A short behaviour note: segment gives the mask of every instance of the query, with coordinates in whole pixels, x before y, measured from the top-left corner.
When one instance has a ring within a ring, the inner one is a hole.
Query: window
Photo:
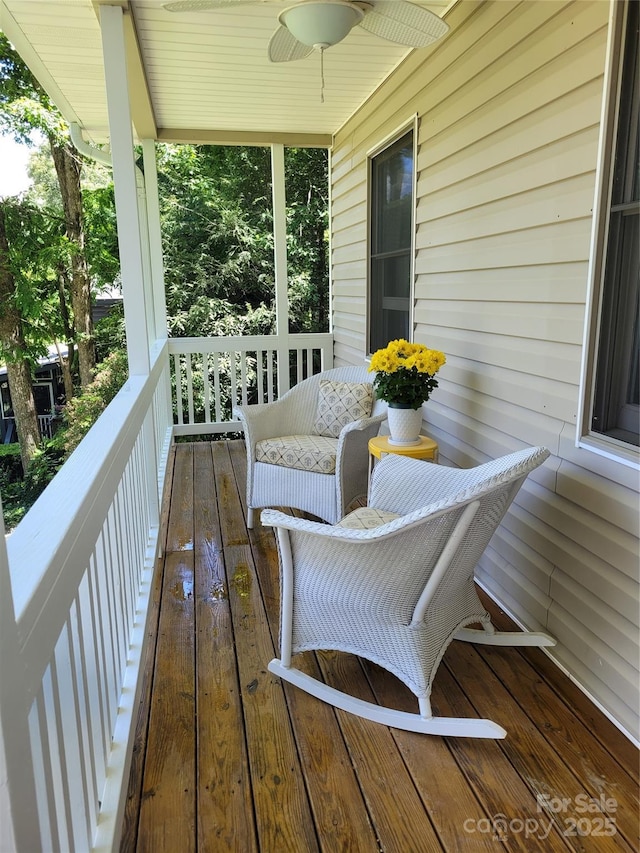
[[[600,283],[599,314],[595,355],[590,434],[634,446],[640,445],[639,311],[640,186],[639,129],[640,82],[638,78],[639,56],[638,49],[639,1],[631,0],[627,3],[615,4],[617,16],[613,57],[617,67],[613,69],[609,127],[604,150],[610,153],[603,165],[610,178],[604,189],[605,196],[602,208],[602,255],[595,267]]]
[[[374,352],[396,338],[410,339],[413,256],[415,172],[414,131],[413,129],[370,158],[370,259],[369,282],[369,351]]]

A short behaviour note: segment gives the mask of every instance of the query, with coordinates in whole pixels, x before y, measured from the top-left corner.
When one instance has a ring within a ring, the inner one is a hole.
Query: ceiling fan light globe
[[[296,39],[304,44],[312,47],[317,45],[332,46],[343,40],[354,26],[362,20],[363,12],[357,7],[348,2],[340,2],[340,0],[332,0],[332,2],[307,2],[288,8],[280,14],[278,19],[281,24],[287,28]]]

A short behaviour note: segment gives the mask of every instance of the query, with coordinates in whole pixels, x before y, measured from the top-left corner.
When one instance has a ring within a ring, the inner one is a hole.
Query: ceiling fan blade
[[[266,0],[171,0],[171,2],[162,3],[162,7],[167,11],[172,12],[193,12],[213,10],[228,10],[233,7],[241,5],[256,5]]]
[[[365,14],[360,26],[366,30],[382,38],[392,42],[416,48],[427,46],[447,33],[450,27],[440,18],[430,11],[405,0],[383,0],[375,3],[374,8]]]
[[[285,26],[280,25],[271,37],[268,48],[268,56],[270,61],[275,63],[293,61],[305,58],[313,51],[313,47],[304,44],[296,39]]]

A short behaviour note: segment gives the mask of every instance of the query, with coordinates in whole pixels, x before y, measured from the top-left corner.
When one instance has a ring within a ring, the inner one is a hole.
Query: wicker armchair
[[[430,701],[433,679],[447,647],[453,638],[499,645],[552,645],[556,642],[546,634],[496,631],[474,588],[474,568],[527,475],[550,455],[544,447],[520,451],[471,469],[455,469],[395,456],[385,457],[373,470],[368,507],[354,511],[334,527],[292,517],[273,509],[263,512],[262,521],[277,528],[281,569],[281,658],[270,661],[270,671],[328,703],[374,721],[407,730],[439,735],[500,738],[507,733],[491,720],[433,717]],[[419,714],[402,712],[359,700],[314,679],[291,665],[291,654],[320,648],[352,653],[379,664],[400,678],[418,698]]]
[[[364,367],[340,367],[317,374],[301,382],[273,403],[234,407],[234,415],[242,422],[247,450],[247,526],[253,528],[255,508],[282,506],[293,507],[313,514],[332,524],[342,517],[353,499],[367,493],[368,463],[368,440],[377,434],[381,423],[386,417],[386,403],[375,399],[373,391],[373,375]],[[318,420],[323,391],[329,383],[365,387],[370,396],[367,416],[351,420],[343,411],[333,423],[334,431],[318,431]]]

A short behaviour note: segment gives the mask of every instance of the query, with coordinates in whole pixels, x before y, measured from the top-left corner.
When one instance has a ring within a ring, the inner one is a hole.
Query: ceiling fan
[[[449,28],[436,14],[407,0],[302,0],[282,10],[278,16],[279,25],[269,41],[268,56],[271,62],[285,62],[303,59],[315,49],[321,52],[343,40],[356,25],[388,41],[415,48],[427,46],[447,33]],[[239,5],[282,4],[288,0],[172,0],[161,5],[169,12],[230,11]]]

